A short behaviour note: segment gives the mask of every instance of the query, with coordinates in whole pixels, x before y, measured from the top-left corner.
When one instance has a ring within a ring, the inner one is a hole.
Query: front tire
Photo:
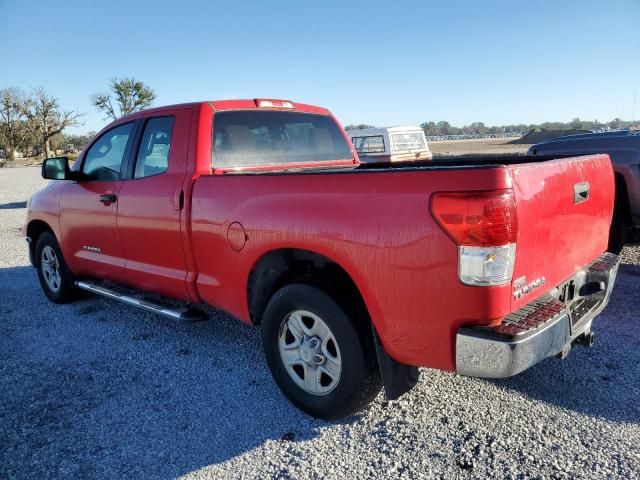
[[[37,242],[35,251],[36,267],[41,287],[45,294],[52,302],[60,304],[68,303],[74,300],[77,294],[77,290],[74,284],[74,278],[65,261],[55,236],[48,232],[40,234]]]
[[[274,379],[287,398],[299,408],[312,416],[329,420],[345,417],[361,409],[370,403],[380,390],[381,386],[374,353],[363,335],[369,334],[357,328],[337,302],[321,290],[304,284],[293,284],[284,287],[275,293],[269,302],[264,313],[261,329],[265,356]]]

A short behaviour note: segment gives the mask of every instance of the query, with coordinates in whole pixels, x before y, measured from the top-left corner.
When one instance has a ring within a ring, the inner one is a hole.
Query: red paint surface
[[[108,278],[178,298],[205,302],[225,310],[249,323],[246,287],[251,269],[266,253],[279,248],[300,248],[321,254],[342,265],[357,285],[385,347],[394,359],[410,364],[445,369],[454,369],[455,332],[461,325],[490,324],[572,275],[606,249],[614,195],[613,174],[607,155],[491,168],[394,171],[358,171],[317,174],[298,173],[247,175],[229,175],[211,168],[211,134],[215,111],[256,108],[253,99],[194,103],[139,112],[117,122],[170,113],[176,116],[168,173],[146,179],[105,183],[59,182],[34,196],[28,220],[40,219],[50,224],[74,273]],[[515,195],[518,227],[514,280],[525,275],[528,282],[545,275],[546,286],[514,302],[511,284],[494,287],[466,287],[457,278],[457,246],[431,217],[430,203],[433,192],[512,190]],[[585,181],[591,184],[591,199],[581,204],[573,204],[573,184]],[[119,201],[107,207],[98,201],[99,194],[109,191],[119,195]],[[330,115],[325,109],[294,103],[298,111]],[[83,250],[82,245],[100,246],[104,258]],[[184,191],[184,208],[176,210],[176,192]]]
[[[183,239],[181,221],[182,210],[179,208],[180,196],[187,173],[189,140],[192,112],[190,108],[157,111],[157,115],[172,115],[175,120],[172,136],[168,171],[159,175],[124,181],[120,190],[117,203],[117,214],[118,232],[126,260],[127,274],[135,278],[136,286],[144,290],[150,290],[184,300],[191,300],[186,285],[187,265],[183,249]]]
[[[546,280],[546,290],[558,285],[594,259],[594,255],[606,251],[615,193],[614,176],[609,157],[604,154],[584,157],[510,166],[508,169],[513,180],[519,226],[517,244],[517,254],[513,280],[525,275],[528,283],[543,276]],[[574,205],[573,185],[585,181],[590,183],[590,199]],[[511,304],[514,310],[532,300],[531,296],[526,295]]]

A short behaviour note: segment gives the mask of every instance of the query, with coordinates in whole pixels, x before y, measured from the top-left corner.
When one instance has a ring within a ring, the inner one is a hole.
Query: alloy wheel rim
[[[339,382],[342,371],[342,364],[340,350],[335,338],[328,326],[320,317],[313,313],[305,310],[295,310],[286,315],[281,325],[278,342],[280,357],[286,372],[298,387],[310,394],[320,396],[327,395],[335,389]]]
[[[61,281],[60,264],[55,251],[48,245],[43,248],[41,255],[41,268],[45,282],[50,290],[53,292],[59,292],[61,285]]]

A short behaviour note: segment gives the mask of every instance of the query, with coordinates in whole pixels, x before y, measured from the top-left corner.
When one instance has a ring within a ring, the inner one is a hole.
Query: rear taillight
[[[459,277],[462,282],[469,285],[498,285],[508,283],[512,279],[516,248],[517,222],[515,200],[512,191],[495,191],[491,192],[443,192],[434,194],[431,203],[432,215],[440,226],[458,246],[459,256]]]
[[[499,246],[515,242],[516,238],[517,226],[515,200],[512,192],[452,193],[451,192],[434,193],[431,204],[432,213],[439,224],[457,245],[488,246]]]

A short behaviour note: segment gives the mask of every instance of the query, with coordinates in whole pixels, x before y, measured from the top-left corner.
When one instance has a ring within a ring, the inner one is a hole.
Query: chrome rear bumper
[[[456,340],[456,370],[459,374],[476,377],[499,378],[516,375],[546,358],[567,352],[574,341],[590,333],[592,321],[607,305],[613,288],[619,264],[618,256],[606,252],[585,268],[572,277],[573,288],[579,293],[567,306],[559,299],[561,292],[556,288],[549,293],[506,317],[499,327],[464,327],[458,330]]]

